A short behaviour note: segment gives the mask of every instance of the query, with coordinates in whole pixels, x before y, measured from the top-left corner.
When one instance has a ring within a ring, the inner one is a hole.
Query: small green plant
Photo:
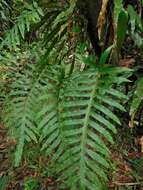
[[[38,189],[39,185],[39,183],[36,179],[32,177],[28,177],[28,179],[27,177],[24,183],[24,190],[34,190]]]

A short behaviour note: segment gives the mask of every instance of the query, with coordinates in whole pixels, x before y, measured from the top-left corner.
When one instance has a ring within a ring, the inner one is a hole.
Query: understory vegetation
[[[109,190],[143,190],[143,184],[143,19],[143,0],[118,0],[114,1],[110,0],[41,0],[37,1],[9,0],[0,0],[0,190]]]

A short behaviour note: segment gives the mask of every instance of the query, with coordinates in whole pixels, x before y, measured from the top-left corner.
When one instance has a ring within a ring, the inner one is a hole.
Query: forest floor
[[[112,147],[113,170],[111,172],[110,176],[109,189],[114,190],[143,190],[143,155],[140,151],[139,143],[137,138],[133,137],[131,133],[126,131],[125,129],[120,129],[120,130],[117,141],[118,141],[118,145],[115,146],[117,147]],[[2,176],[7,176],[4,181],[2,185],[2,183],[0,183],[0,190],[4,187],[5,190],[23,190],[23,184],[25,180],[27,177],[31,177],[39,180],[40,179],[42,183],[46,188],[34,189],[37,190],[59,190],[58,188],[55,180],[49,177],[47,178],[41,178],[39,173],[35,170],[34,169],[32,170],[27,167],[26,162],[23,162],[23,165],[21,167],[14,169],[12,166],[10,155],[12,154],[8,153],[13,150],[15,146],[15,142],[7,138],[7,131],[3,125],[1,123],[0,128],[0,178],[2,178]]]

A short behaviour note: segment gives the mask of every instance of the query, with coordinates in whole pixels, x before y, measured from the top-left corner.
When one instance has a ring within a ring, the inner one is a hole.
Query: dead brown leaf
[[[121,59],[119,62],[119,66],[124,67],[126,67],[131,68],[134,64],[135,63],[135,59],[131,58],[127,58],[125,59]]]

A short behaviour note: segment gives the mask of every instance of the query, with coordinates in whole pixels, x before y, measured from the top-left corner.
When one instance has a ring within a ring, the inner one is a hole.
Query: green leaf
[[[7,185],[9,181],[9,177],[7,176],[0,176],[0,190],[5,190]]]
[[[106,62],[108,58],[113,47],[113,45],[109,47],[102,53],[102,54],[99,61],[99,65],[104,65]]]
[[[114,13],[115,23],[117,23],[118,19],[120,13],[123,8],[123,0],[117,0],[115,1],[114,2]]]
[[[119,14],[117,25],[117,48],[120,50],[123,44],[125,38],[128,25],[128,14],[126,10],[124,9],[123,8]]]
[[[133,99],[131,105],[130,110],[130,114],[132,117],[133,120],[136,113],[137,112],[140,105],[143,99],[143,78],[141,78],[137,83],[137,87],[134,93]]]

